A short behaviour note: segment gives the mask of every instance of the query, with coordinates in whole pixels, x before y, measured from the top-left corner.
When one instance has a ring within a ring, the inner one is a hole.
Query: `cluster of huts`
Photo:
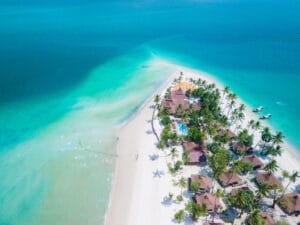
[[[253,149],[245,146],[245,145],[238,141],[231,141],[230,148],[234,153],[238,152],[242,154],[241,160],[252,164],[253,170],[257,171],[255,179],[257,183],[264,183],[275,189],[281,187],[281,183],[275,175],[271,173],[263,172],[264,164],[260,158],[253,153]],[[222,209],[222,205],[219,199],[212,191],[213,185],[213,179],[206,175],[193,174],[188,178],[189,190],[191,182],[196,181],[200,184],[199,189],[194,196],[194,201],[200,206],[205,205],[209,213],[213,213]],[[183,110],[188,110],[191,106],[194,109],[201,109],[201,104],[197,102],[191,103],[186,95],[186,91],[181,85],[177,85],[177,87],[172,89],[168,97],[164,98],[162,102],[162,107],[168,108],[171,115],[175,115],[180,104]],[[183,142],[183,149],[186,153],[188,160],[187,165],[192,166],[199,165],[203,165],[207,164],[208,154],[206,143],[196,143],[188,140]],[[230,169],[229,169],[219,176],[218,181],[221,186],[226,187],[233,187],[230,194],[233,196],[237,194],[239,190],[249,189],[240,175],[234,172]],[[280,200],[280,205],[285,212],[289,214],[300,214],[300,195],[294,192],[293,193],[285,194]],[[264,220],[266,225],[274,225],[275,223],[270,215],[265,212],[261,212],[261,215]],[[219,135],[221,136],[226,134],[233,140],[236,138],[236,134],[227,128],[226,130],[220,130]],[[206,222],[205,225],[222,225],[223,223]],[[187,85],[189,89],[194,88],[190,85]]]

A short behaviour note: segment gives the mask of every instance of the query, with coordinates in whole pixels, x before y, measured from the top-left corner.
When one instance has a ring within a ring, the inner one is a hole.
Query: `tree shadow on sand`
[[[165,172],[162,170],[158,170],[158,169],[154,171],[153,172],[153,177],[155,178],[157,178],[155,177],[160,178],[164,175],[165,175]]]

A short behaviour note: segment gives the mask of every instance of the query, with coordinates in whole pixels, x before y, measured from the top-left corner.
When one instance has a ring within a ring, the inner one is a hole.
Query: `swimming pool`
[[[184,123],[177,123],[177,130],[179,135],[187,135],[188,133],[188,129],[186,124]]]

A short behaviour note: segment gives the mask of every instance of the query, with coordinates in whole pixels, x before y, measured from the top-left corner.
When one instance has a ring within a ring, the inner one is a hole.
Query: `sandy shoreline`
[[[126,123],[122,125],[118,133],[117,153],[117,157],[109,205],[106,215],[105,225],[123,225],[172,224],[174,213],[180,208],[178,203],[171,204],[165,203],[165,198],[170,191],[176,193],[179,189],[175,187],[169,182],[173,179],[167,171],[166,161],[169,160],[156,147],[157,142],[151,128],[151,121],[153,110],[153,98],[157,93],[161,94],[163,90],[170,86],[174,78],[180,74],[181,70],[187,78],[201,78],[206,80],[210,83],[215,83],[219,89],[223,89],[223,85],[219,81],[208,74],[173,65],[178,68],[176,73],[171,75],[163,85],[149,98],[145,102]],[[277,157],[278,163],[281,169],[291,171],[296,170],[300,171],[300,158],[294,147],[288,144],[283,144],[284,151],[281,157]],[[247,106],[245,123],[241,126],[245,126],[250,119],[258,120],[258,116],[251,112],[251,109]],[[182,172],[182,176],[186,177],[199,171],[199,167],[190,167]],[[159,159],[154,161],[149,159],[151,154],[159,154]],[[159,132],[161,128],[157,120],[154,120],[154,127]],[[162,176],[158,177],[154,175],[158,171],[162,172]],[[254,144],[258,139],[260,135],[255,135]],[[264,121],[265,125],[271,126]],[[275,175],[279,176],[280,172]]]

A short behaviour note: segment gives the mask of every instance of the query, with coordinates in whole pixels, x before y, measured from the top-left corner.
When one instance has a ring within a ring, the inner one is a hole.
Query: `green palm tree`
[[[267,197],[269,194],[271,190],[270,186],[266,183],[257,183],[257,187],[258,189],[256,191],[255,201],[255,205],[258,205],[259,202],[262,197]]]
[[[180,210],[176,213],[175,213],[174,217],[177,221],[179,224],[183,222],[184,218],[184,210]]]
[[[173,147],[174,148],[171,148],[169,155],[171,156],[173,163],[174,161],[174,160],[177,156],[178,158],[178,150],[177,149]]]
[[[255,119],[254,121],[253,119],[249,121],[247,127],[251,129],[253,129],[255,123]]]
[[[228,104],[227,118],[228,116],[229,118],[229,114],[230,115],[232,110],[236,103],[235,100],[231,100]]]
[[[239,217],[241,217],[246,209],[251,209],[253,205],[253,193],[249,190],[240,190],[236,196],[235,195],[234,203],[234,207],[238,208],[240,209],[240,213]]]
[[[249,224],[254,225],[265,225],[265,222],[262,217],[259,210],[257,209],[255,209],[251,211],[249,217],[247,219]]]
[[[179,180],[174,182],[175,187],[176,186],[179,186],[180,188],[181,194],[182,196],[183,189],[187,187],[187,183],[186,178],[182,177],[179,179]]]
[[[284,136],[282,132],[277,132],[274,136],[273,134],[272,140],[273,144],[279,144],[283,143]]]
[[[272,160],[267,164],[266,165],[264,169],[266,170],[264,171],[267,171],[270,176],[272,172],[273,173],[278,170],[279,167],[276,160],[272,159],[274,160]]]
[[[253,128],[255,131],[260,130],[261,126],[261,125],[260,121],[256,121],[254,124]]]
[[[269,143],[272,139],[272,135],[269,127],[265,127],[262,131],[261,133],[261,137],[262,141],[267,142],[265,143]]]
[[[238,107],[239,112],[244,112],[246,108],[245,104],[242,103],[239,107],[239,109]]]
[[[276,145],[278,146],[273,147],[275,146],[267,146],[266,151],[265,150],[264,155],[271,155],[273,158],[277,156],[281,156],[282,152],[282,149],[280,145]]]
[[[154,102],[157,108],[158,108],[158,106],[160,102],[160,96],[159,95],[155,95]]]
[[[299,177],[300,179],[300,175],[298,171],[295,171],[291,174],[284,174],[289,176],[286,177],[290,180],[289,181],[288,184],[286,186],[283,191],[282,195],[284,195],[286,191],[290,185],[291,183],[295,183],[296,182]]]
[[[197,221],[199,217],[203,216],[207,214],[207,210],[206,205],[204,205],[201,207],[195,202],[192,200],[191,200],[186,204],[185,208],[186,210],[189,214],[192,219],[192,220]]]

